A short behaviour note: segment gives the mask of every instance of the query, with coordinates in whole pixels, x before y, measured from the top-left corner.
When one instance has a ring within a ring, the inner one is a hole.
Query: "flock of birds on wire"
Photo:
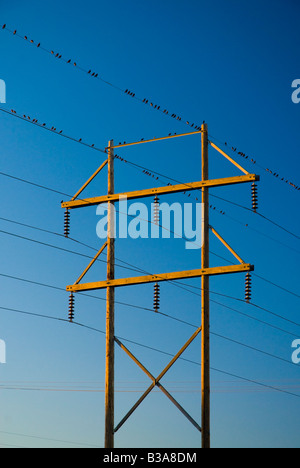
[[[178,115],[174,113],[169,112],[167,109],[163,109],[160,105],[155,104],[145,97],[143,100],[136,97],[136,93],[128,89],[123,90],[119,88],[122,91],[127,95],[131,97],[139,100],[143,103],[149,105],[153,108],[174,119],[180,122],[184,120]],[[275,178],[287,184],[299,192],[300,186],[294,183],[281,175],[276,171],[274,171],[268,168],[264,168],[266,172],[267,172]],[[21,38],[33,45],[36,45],[37,48],[41,48],[41,42],[36,42],[32,39],[29,39],[28,35],[19,35],[16,29],[12,30],[8,28],[6,24],[2,25],[2,29],[9,32],[15,36],[17,35]],[[69,59],[67,60],[63,58],[62,54],[53,50],[47,49],[43,47],[42,49],[50,54],[54,57],[58,59],[62,59],[68,64],[72,64],[75,68],[78,66],[76,61]],[[244,152],[240,151],[234,146],[230,147],[226,141],[224,146],[229,147],[235,153],[254,164],[256,164],[256,160],[245,154]],[[84,71],[90,76],[96,78],[100,78],[98,73],[97,73],[91,69],[84,70],[82,67],[77,67],[79,68]],[[199,126],[194,123],[190,123],[190,121],[186,119],[185,123],[189,126],[197,131],[201,131],[201,126]],[[35,118],[31,121],[34,123],[39,123]],[[56,131],[56,127],[52,127],[51,130]],[[112,83],[105,82],[113,86]],[[94,145],[90,145],[88,146],[94,147]],[[77,141],[82,141],[82,138]],[[47,126],[44,123],[43,126]],[[58,132],[62,134],[62,131]],[[28,117],[29,121],[31,119]]]
[[[161,106],[153,103],[145,97],[142,102],[180,122],[183,121],[181,117],[174,113],[170,113],[167,109],[162,110]],[[32,119],[27,115],[19,116],[16,111],[12,109],[11,113],[23,118],[59,134],[63,134],[63,130],[57,131],[57,127],[47,127],[46,123],[40,124],[36,118]],[[296,190],[300,190],[300,187],[271,169],[265,168],[266,171],[276,178],[289,185]],[[160,306],[160,285],[155,282],[154,289],[154,297],[153,308],[154,312],[158,313]],[[248,304],[251,299],[251,275],[247,272],[245,283],[245,300]],[[257,196],[257,186],[254,182],[252,185],[252,207],[254,212],[257,212],[258,207]],[[64,223],[64,235],[68,238],[70,231],[70,212],[66,209]],[[72,323],[74,319],[74,295],[72,292],[69,299],[69,319]],[[232,152],[236,153],[241,157],[250,161],[251,163],[256,164],[256,160],[247,155],[243,152],[232,146],[231,148]],[[154,201],[154,222],[159,225],[159,199],[156,197]],[[56,58],[62,59],[62,54],[44,48],[42,49],[48,52]],[[201,127],[187,120],[186,124],[197,131],[201,131]],[[145,169],[142,171],[146,175],[159,180],[158,176]],[[126,88],[123,92],[131,97],[136,98],[136,93]],[[90,69],[85,72],[92,77],[98,78],[99,74]],[[18,36],[34,45],[35,42],[31,39],[26,36]],[[17,35],[17,30],[10,31],[4,23],[2,30],[6,29],[14,35]],[[64,61],[68,64],[73,64],[76,68],[78,63],[69,59]],[[127,160],[115,154],[115,158],[127,163]],[[41,47],[41,42],[36,43],[37,49]],[[82,144],[82,137],[76,140]],[[214,206],[210,204],[210,208],[216,210]],[[86,145],[95,148],[94,144]],[[230,146],[225,141],[225,147]],[[220,211],[220,214],[225,214],[225,211]],[[192,196],[189,192],[188,197]],[[168,185],[172,185],[170,182]]]

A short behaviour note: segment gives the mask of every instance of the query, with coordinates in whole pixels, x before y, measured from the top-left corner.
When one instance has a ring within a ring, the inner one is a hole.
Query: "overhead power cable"
[[[8,232],[9,231],[0,230],[0,233],[38,244],[59,250],[65,252],[92,259],[93,257],[74,251],[47,243],[23,236]],[[297,326],[300,326],[300,323],[293,321],[273,312],[268,309],[258,305],[250,301],[250,305],[264,311],[285,321]],[[212,295],[213,294],[235,300],[241,302],[246,302],[242,299],[238,298],[224,294],[218,292],[210,291]],[[180,287],[185,286],[200,290],[202,289],[197,287],[188,285],[184,283],[177,281]],[[118,267],[132,270],[134,266],[130,267],[124,265],[116,264]],[[199,296],[201,295],[197,293],[187,289],[187,291]],[[147,272],[140,269],[134,270],[140,272],[142,271],[147,274]],[[101,263],[106,263],[104,260],[98,259]]]
[[[229,372],[211,367],[211,370],[236,378],[240,380],[246,381],[278,392],[287,394],[295,397],[300,398],[300,395],[281,389],[277,387],[271,386],[258,381],[240,376],[236,374],[229,373]],[[116,337],[125,342],[131,343],[143,348],[147,349],[166,355],[174,357],[173,353],[167,352],[160,349],[137,342],[126,338],[120,337]],[[75,325],[92,330],[103,335],[107,332],[76,322],[72,322],[73,325]],[[282,360],[282,359],[258,349],[243,344],[239,342],[235,342],[235,343],[267,355],[271,357],[275,357],[277,359]],[[53,320],[63,321],[69,324],[68,320],[49,316],[45,316],[41,314],[37,314],[25,312],[28,314],[45,318],[49,318]],[[196,361],[195,361],[180,357],[179,359],[192,364],[199,366],[202,364]],[[235,341],[225,337],[221,337],[230,341]],[[6,309],[1,307],[0,307],[0,309]],[[18,312],[23,313],[22,310]],[[220,337],[222,335],[215,335]]]
[[[18,277],[10,275],[4,273],[0,273],[0,276],[11,279],[35,285],[49,288],[66,292],[64,288],[59,287],[27,279],[22,277]],[[295,322],[272,311],[251,302],[250,305],[261,310],[271,315],[295,326],[300,327],[300,323]],[[126,303],[120,301],[116,301],[116,305],[117,304],[137,309],[153,312],[153,309],[148,308],[132,304]],[[218,292],[210,291],[212,295],[216,295],[228,298],[245,304],[245,301],[241,299],[231,296],[226,295]],[[102,298],[98,296],[94,296],[90,294],[82,293],[77,293],[79,295],[97,299],[99,300],[106,301],[106,298]],[[200,294],[194,291],[186,290],[195,295],[200,296]],[[223,304],[219,303],[218,304],[231,309],[232,310],[236,310]],[[189,325],[192,325],[182,320],[178,319],[176,321],[180,321]],[[283,331],[283,330],[273,326],[272,327],[277,329]],[[242,315],[248,315],[240,313]],[[250,317],[254,319],[251,315]],[[216,302],[217,301],[211,301]]]
[[[278,172],[273,170],[269,169],[269,167],[265,167],[258,163],[257,160],[243,152],[238,149],[238,148],[227,142],[221,142],[226,149],[230,149],[232,153],[236,154],[254,165],[255,165],[266,172],[271,175],[277,180],[288,185],[292,188],[299,192],[300,189],[300,185],[297,185]],[[214,139],[216,141],[220,142],[220,140],[219,140],[214,137],[210,136],[210,138]]]
[[[47,53],[53,57],[73,67],[73,69],[79,70],[91,78],[96,79],[115,89],[151,108],[175,120],[183,123],[196,130],[201,130],[201,125],[193,123],[189,120],[183,118],[177,113],[172,112],[148,98],[144,98],[138,97],[132,89],[122,88],[105,79],[98,73],[92,69],[87,67],[86,68],[79,65],[78,61],[64,56],[60,52],[57,52],[52,49],[42,46],[41,42],[30,39],[28,35],[19,34],[16,29],[11,29],[5,24],[3,24],[2,29],[23,40],[29,44]],[[264,170],[278,180],[287,184],[291,187],[298,191],[300,190],[300,185],[297,185],[277,172],[266,167],[259,166]],[[254,158],[241,151],[236,147],[224,142],[225,146],[230,148],[235,153],[254,164],[259,165]]]
[[[0,107],[0,111],[5,112],[5,113],[19,118],[24,121],[29,122],[41,128],[45,128],[50,131],[56,134],[67,138],[73,141],[84,145],[88,147],[106,154],[106,150],[101,149],[92,144],[92,145],[82,142],[82,138],[78,139],[63,134],[61,130],[59,133],[55,127],[52,129],[43,126],[47,124],[41,125],[37,119],[31,119],[25,115],[21,116],[14,110],[9,111]],[[162,177],[177,183],[186,185],[188,193],[190,187],[188,183],[184,183],[168,176],[160,173],[152,169],[150,169],[132,162],[116,154],[115,154],[114,158],[141,170],[146,175],[158,180]],[[264,215],[257,211],[255,214],[299,240],[300,236]],[[253,212],[250,208],[237,203],[212,194],[211,197],[221,200],[246,210],[246,211]],[[34,186],[35,185],[41,188],[45,188],[44,186],[20,179],[11,175],[0,172],[0,175],[9,177],[13,179],[19,180]],[[225,211],[221,210],[210,204],[210,209],[215,211],[222,215],[226,215]],[[53,189],[50,190],[65,196],[71,197],[71,196]],[[186,196],[191,197],[190,193]],[[197,196],[194,200],[198,201]]]
[[[174,120],[181,122],[183,122],[191,128],[197,130],[201,130],[201,125],[183,118],[177,113],[172,112],[150,99],[138,97],[135,92],[127,88],[122,88],[111,82],[105,79],[98,73],[94,70],[90,68],[81,66],[78,61],[62,55],[61,53],[49,48],[44,47],[41,42],[30,39],[28,35],[20,35],[17,30],[9,29],[5,23],[2,28],[2,29],[23,40],[29,44],[61,61],[77,70],[79,70],[92,79],[95,79],[117,90],[133,99],[134,99],[142,103],[146,106]]]

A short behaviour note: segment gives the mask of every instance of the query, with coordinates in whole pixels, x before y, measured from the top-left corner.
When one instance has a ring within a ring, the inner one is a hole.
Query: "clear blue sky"
[[[33,2],[3,2],[0,22],[43,47],[98,73],[101,78],[182,116],[182,123],[175,121],[106,84],[57,59],[5,31],[0,31],[2,54],[0,76],[7,84],[7,103],[1,108],[25,114],[103,149],[112,138],[117,142],[151,138],[189,130],[183,121],[208,122],[209,134],[223,149],[226,141],[256,160],[259,166],[234,155],[245,168],[262,176],[259,186],[259,212],[299,236],[299,192],[280,180],[281,176],[299,185],[299,142],[300,105],[291,103],[292,81],[299,78],[299,3],[292,0],[265,2],[180,0],[125,1]],[[296,294],[291,294],[253,276],[253,302],[291,322],[234,299],[211,294],[212,367],[229,374],[212,371],[212,446],[217,447],[299,447],[299,398],[253,384],[252,380],[300,395],[300,367],[291,364],[292,340],[300,337],[299,320],[299,239],[255,214],[224,201],[212,198],[211,222],[247,262],[255,264],[255,273]],[[7,344],[7,363],[0,366],[0,395],[1,399],[0,446],[34,447],[73,446],[83,444],[102,446],[104,435],[104,387],[105,335],[75,325],[0,309],[0,336]],[[104,159],[104,155],[1,112],[1,172],[73,195]],[[162,394],[154,391],[116,435],[116,447],[200,447],[200,435]],[[1,273],[62,288],[73,283],[85,267],[89,259],[1,233]],[[63,213],[59,201],[67,198],[0,175],[2,201],[0,217],[57,232],[63,232]],[[115,335],[174,354],[193,333],[194,328],[148,311],[117,304]],[[122,157],[182,182],[201,179],[200,138],[194,137],[119,151]],[[200,251],[186,251],[182,240],[121,240],[116,245],[116,257],[149,271],[161,272],[193,268],[200,266]],[[67,319],[68,293],[0,276],[0,307]],[[200,366],[180,360],[162,382],[200,424]],[[120,350],[116,348],[116,424],[151,382]],[[161,312],[200,325],[200,296],[167,284],[161,286]],[[96,207],[71,213],[71,236],[96,248],[101,245],[96,235]],[[93,251],[63,238],[0,220],[0,230],[90,255]],[[86,297],[76,297],[75,321],[104,331],[105,327],[105,302]],[[116,160],[116,191],[150,187],[156,182],[129,166]],[[152,285],[117,290],[116,300],[152,309],[153,289]],[[244,299],[244,275],[211,279],[211,291]],[[159,374],[171,357],[128,343],[129,347],[153,374]],[[250,185],[211,190],[213,194],[251,208]],[[210,177],[237,175],[236,169],[211,150],[210,157]],[[97,178],[86,193],[102,195],[108,190],[105,172]],[[199,336],[183,357],[199,363],[201,340]],[[88,274],[91,281],[105,277],[105,264],[99,264]],[[231,260],[230,254],[212,238],[211,251]],[[216,334],[264,351],[271,357],[227,340]],[[212,254],[211,265],[221,265],[225,262]],[[280,174],[278,179],[265,172],[266,167]],[[117,267],[117,275],[136,274]],[[188,199],[181,195],[167,200],[184,202]],[[200,279],[185,283],[199,287]],[[105,298],[104,291],[93,294]]]

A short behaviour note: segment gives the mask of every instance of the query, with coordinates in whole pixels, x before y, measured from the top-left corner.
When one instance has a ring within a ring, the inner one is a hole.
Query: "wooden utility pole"
[[[105,392],[105,448],[114,448],[114,331],[115,299],[115,288],[108,285],[107,289],[106,312],[106,369]],[[108,201],[108,226],[107,249],[107,281],[115,280],[115,233],[114,204],[115,203]],[[108,195],[114,194],[114,156],[113,141],[110,140],[108,150]]]
[[[210,448],[210,329],[210,325],[209,282],[209,275],[201,276],[201,302],[202,324],[202,366],[201,370],[202,374],[201,381],[202,405],[202,448]],[[209,188],[205,185],[202,189],[202,208],[203,212],[202,241],[203,242],[201,256],[201,269],[209,268]],[[206,181],[209,177],[208,170],[208,140],[207,125],[203,123],[202,130],[202,181]]]
[[[62,202],[61,206],[67,210],[96,205],[102,203],[108,203],[108,232],[107,241],[101,248],[74,284],[65,288],[72,294],[78,292],[106,289],[107,293],[106,320],[106,371],[105,394],[105,448],[114,448],[114,435],[123,425],[156,386],[160,389],[202,435],[202,448],[210,448],[210,317],[209,280],[210,276],[241,273],[248,273],[254,270],[254,266],[244,261],[229,244],[209,223],[209,188],[254,182],[260,180],[259,176],[248,172],[216,145],[209,140],[207,126],[204,122],[200,131],[179,135],[115,146],[111,140],[106,150],[109,156],[70,201]],[[203,213],[202,233],[203,239],[201,258],[201,268],[190,270],[171,272],[124,278],[115,278],[115,215],[114,204],[125,196],[130,200],[160,195],[190,191],[201,190],[202,195]],[[147,369],[120,340],[114,337],[114,314],[115,288],[177,280],[178,279],[201,277],[201,304],[202,324],[156,379]],[[172,138],[177,138],[201,133],[202,143],[202,168],[201,181],[193,182],[123,193],[115,193],[114,186],[114,148],[124,147],[149,143]],[[160,381],[201,331],[202,339],[201,350],[202,422],[201,427],[169,393]],[[114,427],[114,342],[142,369],[152,382],[149,387],[118,424]],[[209,172],[208,151],[210,145],[244,174],[232,177],[209,180]],[[214,267],[210,267],[209,256],[209,236],[210,230],[238,261],[238,264]],[[90,198],[78,199],[79,195],[106,165],[108,165],[108,195],[103,195]],[[107,280],[87,283],[80,282],[101,254],[107,246]]]

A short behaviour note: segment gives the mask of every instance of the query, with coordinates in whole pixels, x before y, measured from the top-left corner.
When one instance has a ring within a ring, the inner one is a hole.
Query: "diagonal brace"
[[[91,261],[84,271],[77,280],[74,284],[75,285],[77,285],[83,278],[90,269],[95,262],[107,246],[107,242],[105,242],[105,243],[100,249],[95,256]]]
[[[225,246],[237,259],[241,264],[245,264],[245,263],[242,259],[235,251],[223,238],[212,226],[209,226],[209,227],[212,232]]]
[[[102,164],[95,172],[78,191],[72,198],[71,201],[73,201],[77,199],[78,197],[83,191],[91,182],[100,172],[107,164],[108,162],[108,160],[105,160]]]
[[[115,337],[116,342],[128,355],[148,376],[152,380],[152,384],[148,388],[135,404],[124,417],[114,430],[114,432],[117,432],[142,402],[153,389],[156,385],[164,393],[187,418],[201,433],[201,428],[197,423],[181,406],[169,393],[160,382],[160,381],[168,371],[180,357],[196,337],[201,331],[203,327],[199,327],[192,336],[174,357],[170,362],[164,369],[156,379],[137,359],[119,340]]]
[[[234,165],[244,173],[244,174],[249,175],[249,172],[246,170],[233,159],[223,151],[216,145],[210,141],[209,140],[209,144],[221,154]]]

